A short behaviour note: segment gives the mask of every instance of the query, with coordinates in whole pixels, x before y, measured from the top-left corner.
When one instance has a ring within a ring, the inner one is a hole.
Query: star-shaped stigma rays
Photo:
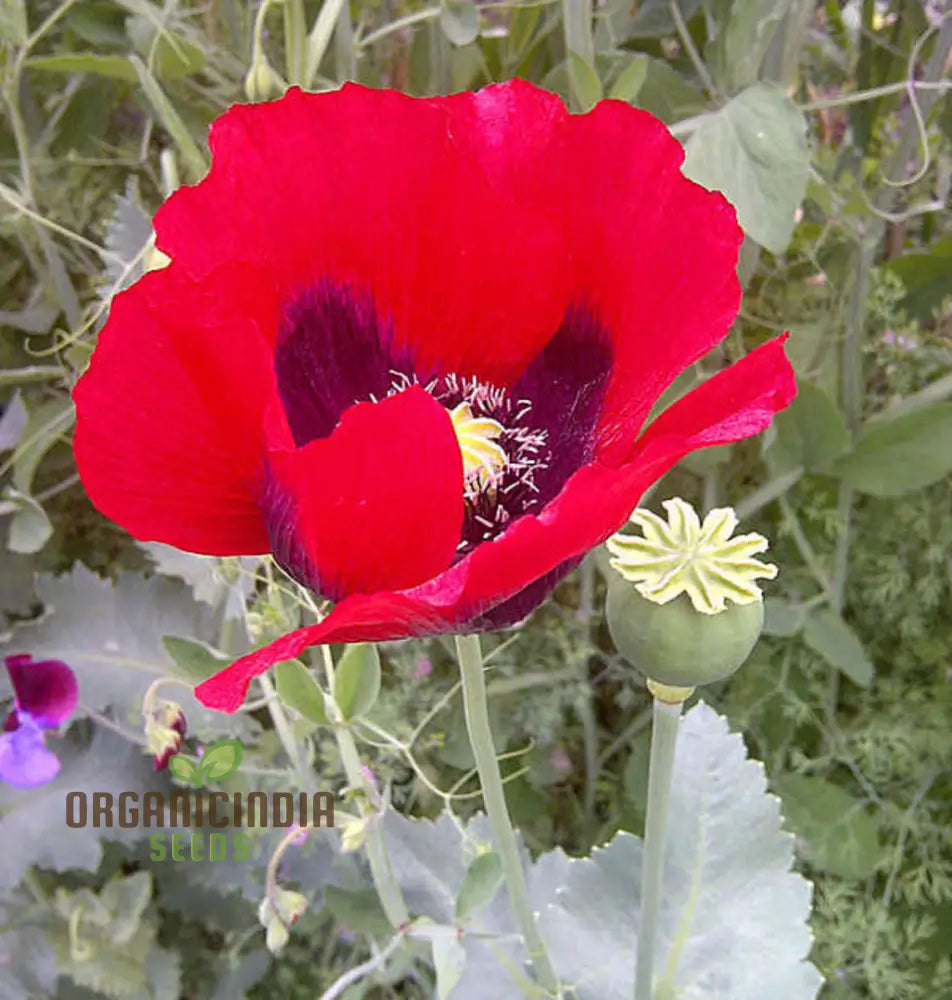
[[[628,520],[642,529],[643,536],[617,533],[605,542],[612,556],[610,564],[647,599],[658,604],[665,604],[685,592],[697,611],[711,616],[727,609],[726,600],[742,605],[762,600],[762,591],[755,581],[759,578],[774,579],[778,568],[752,557],[768,549],[768,540],[755,532],[730,538],[738,523],[735,511],[730,507],[712,509],[701,522],[695,510],[679,497],[662,502],[668,514],[667,521],[647,509],[637,508]]]

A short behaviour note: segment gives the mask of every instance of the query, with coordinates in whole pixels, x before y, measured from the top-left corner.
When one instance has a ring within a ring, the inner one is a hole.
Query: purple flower
[[[14,689],[14,708],[7,718],[0,736],[0,781],[22,788],[31,788],[48,782],[56,776],[60,767],[59,759],[46,747],[44,731],[57,728],[66,721],[75,709],[78,697],[78,685],[73,671],[64,663],[57,661],[34,662],[29,654],[7,656],[4,661]]]

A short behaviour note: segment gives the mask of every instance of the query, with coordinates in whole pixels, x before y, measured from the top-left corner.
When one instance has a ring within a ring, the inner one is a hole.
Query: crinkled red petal
[[[74,390],[77,420],[73,447],[82,481],[95,506],[139,539],[161,541],[190,551],[216,555],[248,554],[268,551],[268,538],[258,501],[264,452],[264,407],[275,391],[271,350],[261,331],[276,322],[277,304],[254,270],[229,264],[208,273],[200,284],[175,265],[146,275],[136,285],[115,298],[89,367]]]
[[[375,404],[363,403],[349,408],[328,438],[315,439],[302,448],[270,453],[268,461],[273,490],[287,502],[279,504],[281,522],[290,520],[299,555],[313,567],[313,588],[330,597],[412,587],[441,573],[450,565],[459,543],[464,513],[462,456],[448,412],[418,385]],[[281,523],[275,526],[278,534],[286,527]]]
[[[397,342],[412,343],[420,370],[473,374],[498,384],[511,384],[556,330],[570,305],[590,306],[614,340],[616,363],[600,432],[602,458],[621,461],[659,394],[676,375],[724,337],[740,301],[735,265],[741,235],[728,202],[682,177],[683,150],[657,119],[620,102],[603,102],[587,115],[569,115],[559,97],[515,79],[474,92],[425,100],[349,85],[332,94],[308,95],[292,89],[280,102],[232,109],[212,126],[213,167],[205,181],[173,196],[155,219],[160,247],[198,277],[224,258],[266,262],[277,294],[287,298],[321,278],[368,290],[382,315],[393,318]]]
[[[158,246],[198,278],[224,258],[267,263],[276,292],[287,299],[320,279],[369,291],[381,315],[393,319],[397,344],[413,341],[419,373],[458,372],[504,383],[525,366],[555,331],[565,310],[566,258],[557,217],[527,212],[488,182],[481,164],[463,154],[457,144],[453,120],[443,99],[417,100],[398,93],[348,85],[334,93],[315,95],[292,89],[283,99],[269,104],[234,107],[214,123],[211,135],[212,169],[203,183],[177,192],[155,217]]]
[[[557,498],[537,516],[525,516],[494,541],[485,544],[440,576],[410,591],[356,595],[339,603],[323,622],[297,630],[244,657],[196,688],[196,696],[206,705],[224,711],[236,711],[244,699],[250,680],[277,662],[293,658],[309,646],[325,643],[393,639],[423,634],[465,630],[467,624],[565,561],[604,541],[624,523],[646,489],[683,456],[699,448],[729,443],[763,431],[776,411],[789,404],[797,387],[780,337],[754,351],[677,402],[647,429],[630,461],[617,468],[596,461],[576,471]]]

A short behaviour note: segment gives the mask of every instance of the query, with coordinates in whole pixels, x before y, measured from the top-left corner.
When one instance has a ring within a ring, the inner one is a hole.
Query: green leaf
[[[756,82],[764,58],[776,31],[790,6],[790,0],[745,0],[744,3],[729,4],[726,22],[719,27],[717,35],[710,47],[710,61],[715,80],[727,92],[734,93]]]
[[[630,103],[635,101],[647,77],[650,61],[649,57],[638,53],[632,59],[628,66],[622,71],[612,86],[608,98],[620,100]]]
[[[158,123],[167,131],[177,146],[192,182],[200,181],[207,173],[208,165],[205,157],[192,137],[187,127],[151,72],[137,56],[131,56],[130,60],[136,72],[140,85]]]
[[[15,448],[19,441],[28,421],[28,414],[19,390],[17,390],[7,403],[0,417],[0,452]]]
[[[466,963],[466,950],[456,935],[456,928],[446,928],[447,933],[434,936],[432,940],[432,951],[437,983],[437,1000],[448,1000],[461,979]]]
[[[324,693],[310,671],[300,661],[294,660],[277,664],[275,668],[276,685],[278,694],[284,703],[298,712],[305,718],[320,725],[331,725],[326,711]]]
[[[676,749],[665,862],[665,901],[660,926],[655,997],[729,997],[736,1000],[782,997],[786,1000],[814,1000],[822,979],[806,958],[812,942],[808,923],[812,887],[792,870],[792,838],[781,831],[779,801],[767,793],[763,765],[748,759],[743,741],[707,704],[699,703],[683,718]],[[642,842],[624,832],[587,859],[569,859],[557,852],[540,858],[533,872],[536,884],[549,883],[551,901],[543,909],[539,925],[561,979],[579,984],[578,1000],[629,1000],[633,991],[634,945],[642,859]]]
[[[628,30],[629,37],[639,38],[646,37],[660,37],[677,32],[676,23],[672,17],[669,0],[645,0],[637,5],[638,12]],[[681,15],[685,23],[689,22],[700,6],[700,0],[676,0]],[[634,5],[625,1],[625,8],[634,9]]]
[[[52,381],[62,378],[64,373],[60,367],[48,365],[33,365],[19,368],[0,370],[0,387],[11,385],[16,385],[37,382]],[[57,401],[62,409],[62,401]]]
[[[476,4],[469,2],[455,2],[450,0],[444,3],[440,17],[440,25],[446,37],[456,46],[465,46],[476,40],[479,34],[479,13]]]
[[[13,489],[8,489],[5,493],[5,498],[12,502],[17,508],[10,521],[7,547],[14,553],[29,554],[39,552],[44,546],[53,532],[53,527],[46,513],[40,504],[32,497]]]
[[[952,472],[952,403],[941,403],[904,414],[891,419],[885,418],[868,421],[853,451],[838,462],[834,470],[846,483],[861,492],[881,497],[895,497],[919,489],[938,481]]]
[[[42,618],[16,627],[10,635],[0,637],[0,649],[13,653],[27,649],[37,658],[59,659],[69,664],[77,676],[83,704],[99,712],[111,706],[123,724],[140,727],[142,698],[151,683],[163,676],[175,676],[177,669],[171,665],[163,644],[163,635],[217,636],[220,622],[209,607],[195,603],[183,583],[157,577],[148,580],[134,574],[121,574],[116,582],[103,579],[84,567],[76,566],[70,574],[59,577],[38,576],[36,593],[48,610]],[[202,739],[212,740],[222,735],[236,735],[246,740],[254,738],[260,727],[248,714],[230,715],[208,709],[180,687],[175,695],[187,718],[190,732]]]
[[[374,704],[379,694],[381,682],[381,672],[379,654],[374,643],[356,643],[348,646],[338,664],[335,673],[333,694],[335,701],[345,720],[349,720],[365,714]]]
[[[884,851],[879,842],[877,824],[864,803],[840,787],[820,777],[792,774],[786,774],[776,780],[773,785],[783,799],[783,809],[788,827],[802,839],[801,853],[814,868],[844,878],[863,880],[873,873],[884,857]]]
[[[37,469],[43,458],[56,443],[64,437],[74,422],[75,416],[71,398],[67,396],[57,396],[41,404],[31,411],[16,450],[12,478],[14,486],[25,494],[30,494]]]
[[[182,678],[191,682],[199,683],[219,672],[230,664],[231,660],[207,644],[197,640],[167,635],[162,637],[162,643],[169,656],[180,670],[178,672]]]
[[[745,90],[719,110],[705,117],[687,142],[684,172],[691,179],[709,188],[722,191],[736,208],[740,225],[758,243],[775,253],[784,252],[792,235],[795,212],[800,205],[806,188],[809,159],[803,115],[781,88],[770,84],[758,83]]]
[[[477,855],[467,869],[456,903],[456,920],[465,920],[474,910],[488,902],[493,898],[503,881],[503,875],[500,858],[495,852],[485,852]]]
[[[140,543],[140,547],[147,553],[161,575],[184,580],[192,590],[195,599],[215,608],[224,603],[226,618],[243,618],[246,602],[254,588],[255,574],[261,561],[259,557],[241,557],[237,559],[224,559],[185,552],[160,542]]]
[[[0,782],[0,883],[0,889],[16,885],[31,865],[62,872],[72,869],[96,871],[102,859],[104,841],[134,842],[145,836],[142,827],[122,828],[117,824],[96,829],[91,822],[92,792],[105,792],[117,797],[122,790],[142,796],[146,791],[157,790],[168,791],[169,784],[166,776],[153,774],[150,760],[139,746],[107,730],[97,728],[88,747],[70,739],[59,740],[52,746],[62,765],[55,780],[36,788],[25,791]],[[87,825],[70,828],[65,821],[66,797],[69,792],[87,793]]]
[[[382,908],[375,890],[371,888],[358,890],[349,890],[332,884],[326,886],[325,897],[325,906],[338,922],[351,931],[367,935],[378,940],[386,939],[392,932],[392,928]]]
[[[831,666],[840,671],[860,686],[865,687],[871,683],[874,675],[874,667],[855,632],[830,608],[812,612],[807,617],[804,630],[804,638],[808,646],[827,661]]]
[[[221,780],[236,771],[242,761],[243,749],[241,742],[237,739],[225,738],[207,746],[199,764],[202,780],[206,782]]]
[[[884,269],[899,276],[906,288],[907,294],[900,304],[900,308],[910,317],[925,325],[936,315],[944,302],[952,292],[952,237],[946,237],[933,245],[927,253],[909,253],[885,262]]]
[[[783,637],[790,637],[800,632],[803,628],[805,616],[802,608],[788,602],[774,598],[767,598],[764,602],[765,620],[763,630],[764,634]]]
[[[199,769],[194,762],[184,755],[177,754],[170,757],[168,764],[169,771],[178,779],[189,784],[193,783],[199,773]]]
[[[763,765],[747,759],[744,743],[710,707],[699,703],[683,718],[675,758],[665,875],[665,903],[659,937],[657,998],[725,996],[733,1000],[761,1000],[765,997],[814,1000],[822,980],[807,958],[812,943],[808,923],[811,886],[791,870],[794,838],[781,830],[780,800],[767,793]],[[630,1000],[632,994],[642,846],[638,838],[623,832],[588,858],[570,858],[557,848],[531,864],[527,852],[521,851],[532,909],[540,914],[540,929],[562,982],[574,984],[576,1000]],[[465,847],[491,838],[485,817],[476,817],[463,832],[445,813],[435,821],[410,820],[390,810],[382,820],[392,868],[412,911],[445,926],[455,921],[454,888],[465,881]],[[479,932],[498,938],[489,942],[463,933],[466,964],[452,1000],[519,1000],[526,994],[512,978],[510,970],[521,968],[526,956],[519,944],[511,941],[511,916],[498,895],[479,911]]]
[[[592,108],[596,103],[602,99],[603,93],[601,81],[595,69],[583,58],[575,52],[569,52],[569,73],[572,89],[581,110],[586,111]]]
[[[152,68],[158,80],[169,81],[196,74],[204,68],[206,60],[203,50],[178,34],[164,27],[160,28],[150,19],[144,16],[133,16],[126,21],[126,30],[136,49]]]
[[[787,471],[799,466],[813,472],[824,472],[830,469],[834,460],[849,448],[849,437],[842,413],[827,393],[809,382],[800,381],[797,395],[790,406],[774,418],[776,437],[766,454],[775,472]]]
[[[137,79],[136,72],[127,57],[121,55],[88,53],[68,53],[64,54],[32,57],[25,61],[28,68],[41,71],[66,74],[84,72],[105,78],[121,80],[134,83]]]
[[[0,0],[0,39],[10,42],[15,46],[20,46],[27,40],[28,34],[25,0]]]
[[[669,124],[691,117],[702,112],[707,103],[701,91],[687,80],[668,63],[661,59],[650,58],[646,78],[639,91],[636,103],[638,107],[650,112]]]

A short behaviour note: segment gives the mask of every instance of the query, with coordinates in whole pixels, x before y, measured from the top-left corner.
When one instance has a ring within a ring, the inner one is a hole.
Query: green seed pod
[[[688,596],[683,593],[666,604],[657,604],[643,597],[629,582],[619,578],[609,585],[606,613],[609,630],[618,652],[646,677],[666,685],[688,688],[721,680],[733,674],[744,662],[757,642],[765,619],[762,602],[729,605],[725,611],[712,615],[697,612]]]
[[[610,562],[619,575],[610,582],[606,612],[609,628],[618,651],[650,680],[674,688],[689,688],[727,678],[741,666],[758,639],[764,620],[762,597],[756,578],[776,576],[776,567],[752,558],[767,548],[767,540],[756,533],[731,537],[738,520],[732,508],[712,509],[702,522],[691,506],[678,497],[663,502],[668,521],[647,510],[635,510],[629,521],[643,530],[643,536],[617,533],[605,543],[613,557]]]

